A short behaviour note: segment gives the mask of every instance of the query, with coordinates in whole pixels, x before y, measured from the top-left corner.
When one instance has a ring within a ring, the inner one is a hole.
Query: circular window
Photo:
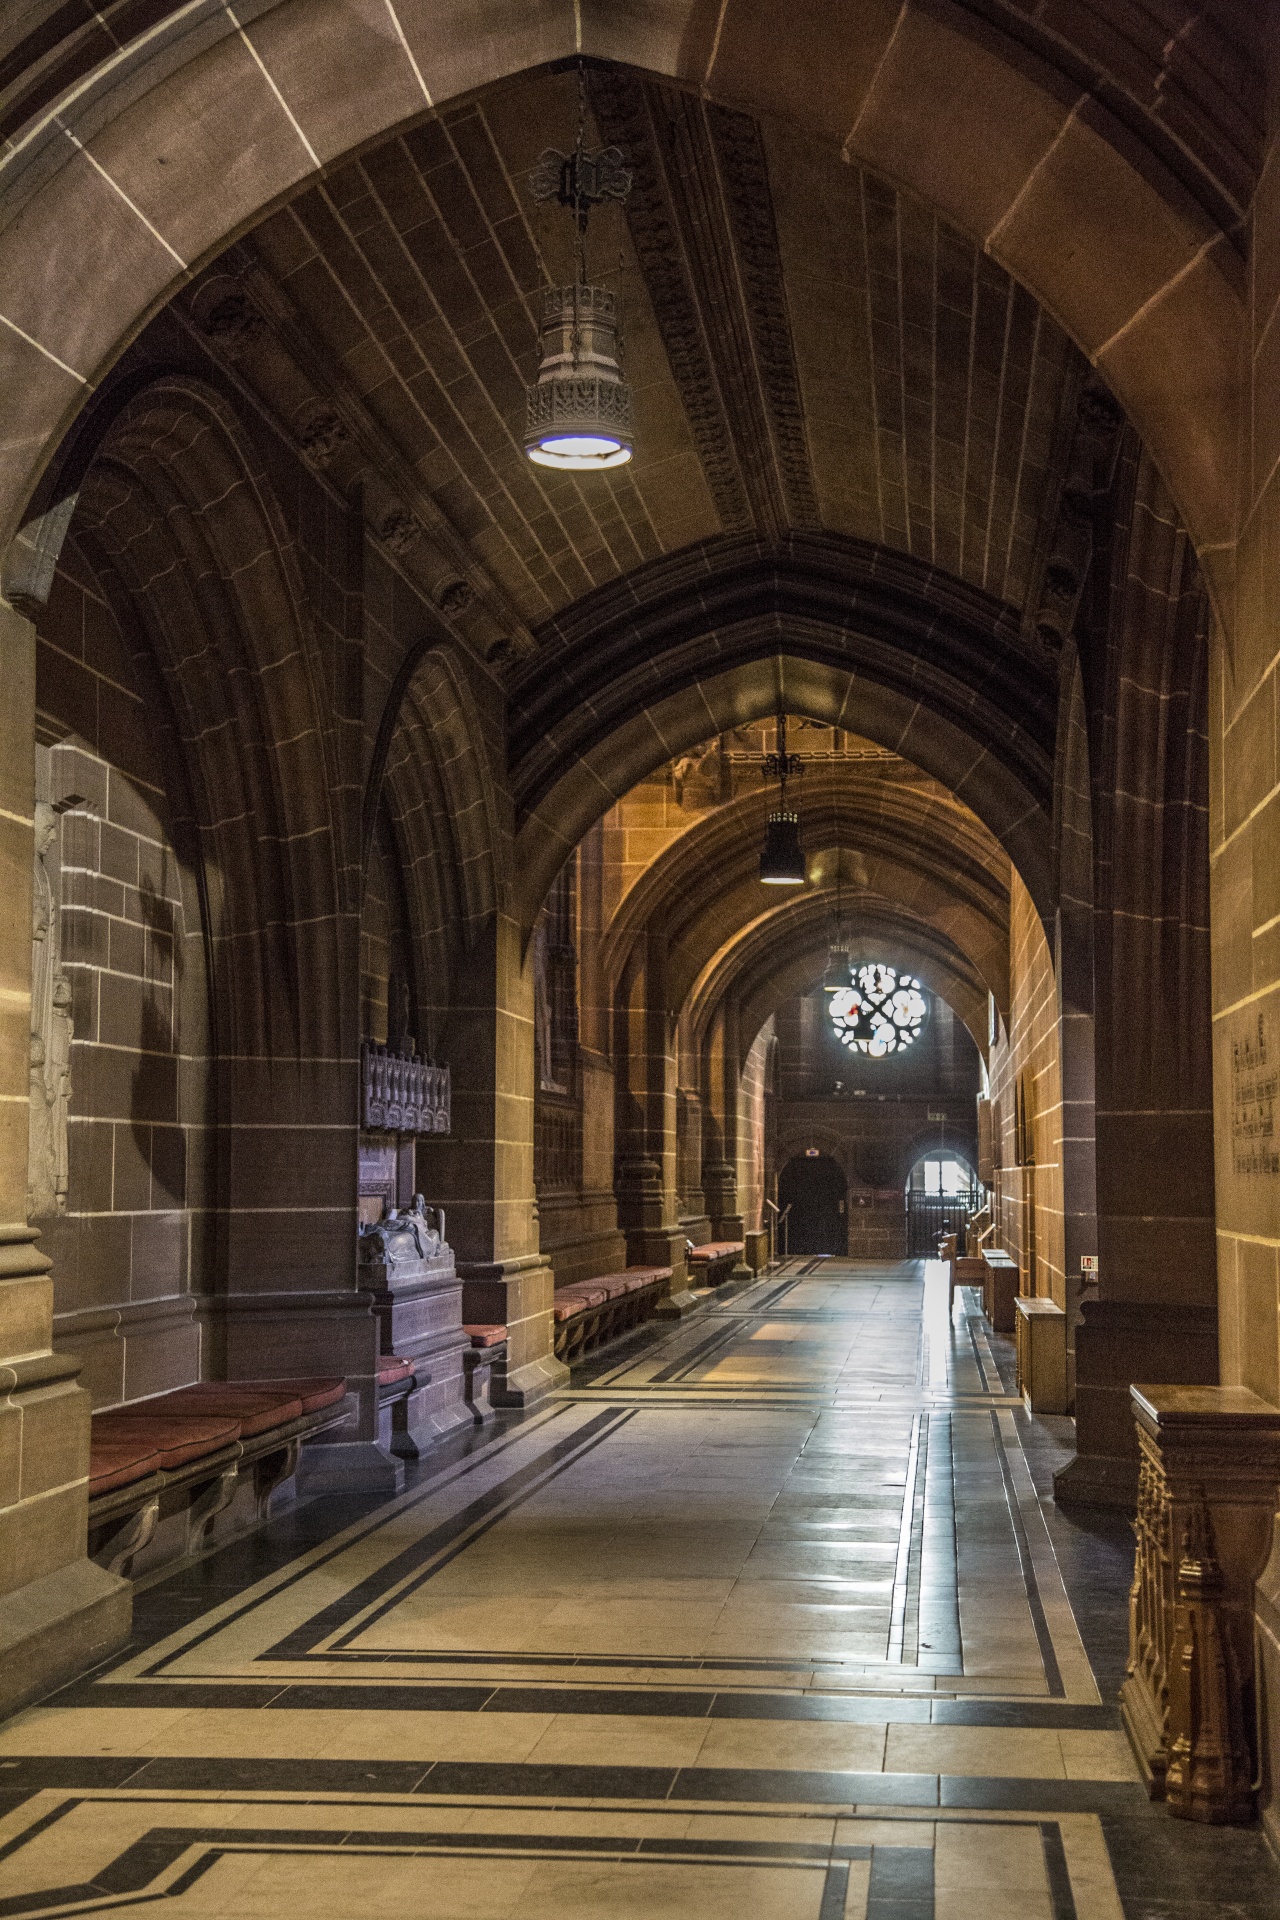
[[[856,968],[850,985],[830,996],[830,1016],[841,1042],[851,1050],[877,1058],[909,1047],[919,1035],[926,1017],[927,1006],[920,980],[883,963],[872,963]]]

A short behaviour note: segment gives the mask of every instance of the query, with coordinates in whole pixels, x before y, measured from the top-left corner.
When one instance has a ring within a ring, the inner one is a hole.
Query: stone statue
[[[433,1259],[439,1255],[444,1244],[445,1222],[443,1210],[437,1207],[428,1208],[423,1195],[416,1194],[411,1207],[391,1211],[383,1220],[362,1226],[359,1235],[361,1264],[382,1263],[388,1267]]]
[[[58,905],[48,860],[57,833],[58,815],[51,803],[40,802],[36,805],[34,842],[28,1194],[28,1217],[36,1218],[66,1209],[68,1185],[68,1117],[73,1026],[71,987],[61,965]]]

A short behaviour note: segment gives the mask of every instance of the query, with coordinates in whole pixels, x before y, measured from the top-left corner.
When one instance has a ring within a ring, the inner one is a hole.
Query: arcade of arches
[[[169,1898],[224,1915],[423,1906],[443,1915],[729,1911],[857,1917],[1280,1914],[1271,1777],[1280,1746],[1280,1544],[1267,1560],[1280,1485],[1280,651],[1280,22],[1270,1],[793,0],[495,0],[485,8],[427,0],[25,0],[0,11],[0,857],[0,1710],[0,1911],[36,1915]],[[526,186],[542,151],[572,145],[581,112],[587,144],[621,149],[633,187],[590,224],[592,271],[621,292],[636,457],[607,474],[534,467],[522,447],[541,290],[573,276],[572,222]],[[910,1237],[931,1222],[921,1165],[967,1167],[1019,1293],[1063,1343],[1061,1398],[1043,1413],[1002,1332]],[[1124,1680],[1141,1456],[1140,1546],[1186,1646],[1214,1643],[1230,1789],[1177,1820],[1176,1662],[1140,1580]],[[832,946],[916,980],[927,1012],[913,1045],[878,1056],[841,1043],[824,986]],[[786,718],[806,878],[790,888],[759,881],[779,716]],[[1163,1388],[1141,1453],[1131,1386]],[[646,1273],[625,1313],[589,1283]]]

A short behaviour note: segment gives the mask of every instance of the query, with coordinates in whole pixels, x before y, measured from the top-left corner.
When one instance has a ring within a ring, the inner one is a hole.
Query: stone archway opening
[[[907,1257],[924,1258],[936,1256],[941,1237],[958,1231],[981,1204],[982,1188],[975,1168],[967,1157],[948,1147],[936,1147],[921,1155],[912,1167],[905,1188]]]
[[[812,1147],[792,1157],[781,1170],[778,1183],[778,1206],[785,1219],[785,1245],[790,1255],[838,1256],[848,1253],[848,1186],[846,1176],[834,1157]]]

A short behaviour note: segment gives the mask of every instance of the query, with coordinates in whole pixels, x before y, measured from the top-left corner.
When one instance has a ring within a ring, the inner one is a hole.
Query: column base
[[[112,1574],[85,1558],[77,1560],[0,1598],[0,1716],[29,1703],[93,1665],[128,1641],[132,1617],[132,1583]]]
[[[328,1492],[397,1493],[404,1489],[405,1466],[374,1441],[319,1443],[303,1449],[298,1466],[296,1484],[300,1495]]]
[[[495,1364],[491,1378],[489,1396],[491,1406],[498,1408],[531,1408],[551,1394],[569,1386],[570,1369],[551,1354],[544,1354],[511,1369],[504,1361]]]
[[[391,1453],[399,1459],[416,1459],[428,1452],[441,1441],[462,1428],[470,1428],[474,1423],[471,1409],[463,1396],[435,1408],[428,1406],[415,1411],[414,1401],[426,1401],[427,1393],[410,1395],[403,1426],[397,1426],[393,1419],[388,1447]]]
[[[529,1408],[569,1383],[569,1369],[555,1357],[552,1312],[554,1276],[549,1262],[540,1252],[493,1263],[470,1262],[458,1268],[463,1276],[463,1323],[507,1326],[506,1355],[493,1363],[489,1397],[492,1407]]]
[[[1129,1393],[1132,1382],[1179,1383],[1185,1385],[1214,1385],[1218,1379],[1217,1314],[1214,1307],[1176,1303],[1095,1300],[1085,1303],[1075,1334],[1075,1379],[1074,1402],[1078,1456],[1055,1476],[1055,1495],[1060,1501],[1133,1510],[1136,1506],[1138,1479],[1138,1446]]]
[[[1101,1507],[1132,1511],[1136,1508],[1139,1472],[1139,1462],[1135,1454],[1133,1458],[1104,1455],[1079,1454],[1054,1475],[1054,1500],[1065,1507],[1070,1505]]]
[[[691,1291],[685,1288],[678,1292],[667,1295],[659,1302],[654,1311],[653,1318],[660,1320],[678,1320],[695,1310],[702,1304]]]

